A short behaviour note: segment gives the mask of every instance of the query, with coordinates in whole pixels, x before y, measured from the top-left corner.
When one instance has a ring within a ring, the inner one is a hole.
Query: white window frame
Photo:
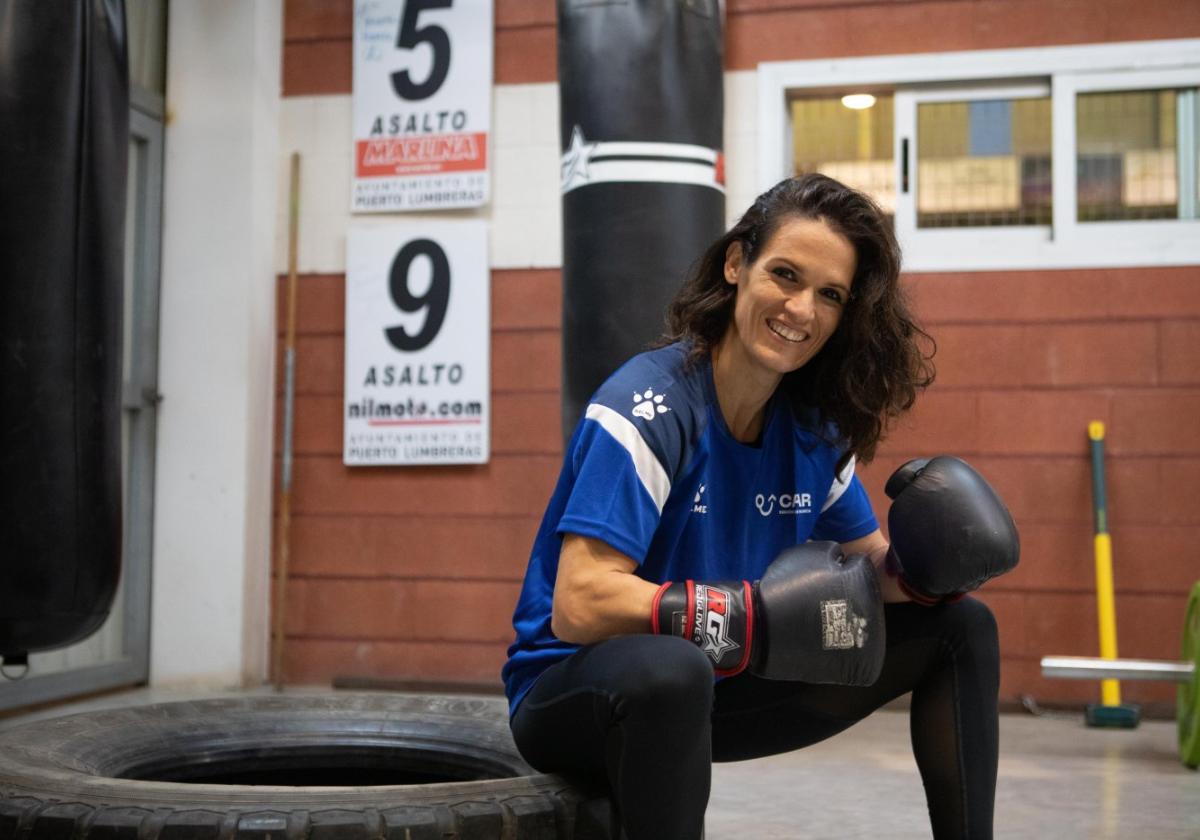
[[[906,271],[967,271],[1198,264],[1200,260],[1200,220],[1113,222],[1076,222],[1075,99],[1077,92],[1188,86],[1200,83],[1200,38],[1108,44],[887,56],[847,59],[763,63],[758,66],[758,187],[765,189],[791,173],[792,138],[788,103],[790,94],[878,87],[894,87],[897,202],[896,223]],[[902,172],[901,143],[909,138],[909,173],[915,179],[916,165],[915,105],[917,101],[974,99],[1030,91],[1049,84],[1053,125],[1052,158],[1053,226],[1045,227],[937,229],[917,230],[912,188],[906,196],[900,189]]]

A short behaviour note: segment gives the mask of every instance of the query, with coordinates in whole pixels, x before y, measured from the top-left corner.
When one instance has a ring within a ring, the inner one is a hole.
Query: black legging
[[[970,598],[931,608],[906,603],[886,605],[887,654],[880,679],[869,688],[768,681],[746,674],[714,684],[709,659],[692,643],[672,636],[630,635],[587,646],[543,672],[511,721],[515,741],[526,760],[538,770],[578,776],[609,785],[629,840],[695,840],[701,836],[710,787],[711,762],[742,760],[799,749],[842,731],[891,700],[911,691],[910,735],[922,779],[935,838],[991,838],[997,766],[999,654],[995,620],[984,603]]]

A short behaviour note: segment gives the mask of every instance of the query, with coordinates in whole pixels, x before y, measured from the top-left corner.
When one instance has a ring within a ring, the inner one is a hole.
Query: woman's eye
[[[842,293],[836,289],[829,288],[821,290],[821,294],[828,299],[841,305],[844,301]]]
[[[772,270],[774,274],[784,280],[793,281],[795,277],[794,273],[789,269],[785,267],[778,267]]]

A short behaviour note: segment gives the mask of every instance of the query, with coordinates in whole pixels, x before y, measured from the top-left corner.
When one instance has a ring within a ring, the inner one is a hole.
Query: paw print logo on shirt
[[[653,419],[656,415],[668,412],[670,408],[664,404],[665,394],[655,394],[651,387],[640,393],[635,392],[633,396],[634,406],[632,410],[633,415],[648,421]]]

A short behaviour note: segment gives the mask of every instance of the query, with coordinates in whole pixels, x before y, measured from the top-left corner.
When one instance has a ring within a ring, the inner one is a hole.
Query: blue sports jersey
[[[814,416],[800,417],[778,391],[769,403],[759,446],[743,444],[730,435],[718,406],[710,361],[685,366],[687,346],[675,344],[633,357],[596,392],[569,443],[560,475],[537,535],[514,618],[515,639],[502,672],[512,712],[543,670],[579,648],[559,640],[551,632],[551,604],[563,534],[572,533],[602,540],[640,564],[635,574],[654,583],[683,580],[757,580],[782,549],[813,539],[846,542],[871,534],[878,526],[863,487],[855,475],[853,459],[838,475],[834,469],[842,451],[832,430],[819,428]]]

